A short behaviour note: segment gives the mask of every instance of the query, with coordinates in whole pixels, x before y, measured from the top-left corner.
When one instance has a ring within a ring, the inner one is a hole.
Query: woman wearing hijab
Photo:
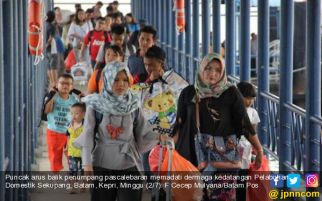
[[[181,93],[178,102],[176,126],[174,130],[176,145],[176,150],[184,157],[194,164],[198,169],[203,170],[209,164],[197,160],[195,145],[195,135],[199,133],[207,134],[211,136],[222,136],[225,141],[227,137],[234,135],[239,139],[242,134],[249,140],[257,152],[255,164],[258,169],[260,167],[263,153],[262,147],[248,117],[242,98],[237,88],[227,81],[224,64],[223,60],[219,54],[212,53],[205,56],[202,60],[198,68],[194,85],[187,86]],[[221,188],[211,192],[207,191],[205,200],[235,200],[235,193],[234,189]],[[228,162],[216,161],[216,158],[212,158],[210,162],[214,169],[219,170],[233,170],[240,169],[241,162]]]
[[[94,170],[94,175],[104,175],[103,181],[95,181],[91,200],[96,201],[105,200],[116,200],[120,201],[135,200],[141,200],[142,188],[142,179],[117,178],[113,176],[122,175],[140,177],[139,171],[142,171],[141,154],[153,148],[158,142],[160,138],[159,134],[153,132],[150,126],[139,107],[140,103],[138,97],[129,90],[129,82],[130,72],[124,63],[120,62],[114,62],[108,67],[104,73],[104,86],[102,94],[93,94],[86,97],[83,100],[88,106],[85,117],[83,138],[77,140],[76,143],[82,146],[82,158],[85,171],[90,171]],[[98,127],[98,131],[96,135],[96,144],[94,150],[94,129],[96,122],[96,117],[97,113],[103,114],[102,120]],[[109,188],[104,188],[104,186],[109,186]]]

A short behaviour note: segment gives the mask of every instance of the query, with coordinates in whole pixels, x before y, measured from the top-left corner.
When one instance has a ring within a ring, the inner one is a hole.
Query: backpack
[[[42,121],[47,121],[47,114],[45,114],[45,107],[50,100],[54,97],[57,91],[56,91],[53,90],[49,92],[45,94],[45,95],[42,102],[43,103],[42,107],[41,120]]]
[[[99,138],[97,137],[99,126],[101,123],[103,118],[103,114],[95,110],[94,109],[95,115],[95,124],[94,128],[93,143],[94,145],[92,151],[93,152],[96,146],[96,140]],[[134,114],[132,112],[131,115],[133,114],[134,115],[134,119],[133,124],[134,125],[133,128],[135,128],[137,123],[137,119],[139,114],[139,109],[138,109],[134,111]]]

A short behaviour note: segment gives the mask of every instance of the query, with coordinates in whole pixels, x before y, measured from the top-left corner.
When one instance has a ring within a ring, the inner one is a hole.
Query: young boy
[[[102,17],[98,17],[96,21],[95,29],[87,33],[84,38],[84,43],[82,44],[81,51],[81,55],[80,60],[83,61],[84,61],[84,55],[85,49],[89,43],[90,56],[92,68],[94,68],[96,63],[96,59],[100,46],[105,44],[106,42],[110,42],[110,38],[109,34],[105,31],[104,32],[105,26],[105,19]]]
[[[250,107],[254,104],[253,103],[256,96],[256,92],[254,87],[251,83],[245,82],[240,82],[237,86],[239,90],[243,97],[245,106],[251,123],[255,131],[256,131],[257,127],[257,125],[260,121],[257,111],[254,108]],[[247,175],[249,167],[251,162],[252,152],[252,145],[248,142],[250,141],[246,140],[244,136],[242,136],[239,142],[239,150],[241,154],[241,158],[242,165],[240,173],[242,175]],[[237,197],[241,200],[246,200],[246,190],[244,189],[237,189],[236,193],[237,191],[236,197]],[[246,185],[244,181],[243,183],[245,185]]]
[[[83,130],[83,126],[84,118],[86,110],[86,106],[85,103],[81,103],[79,102],[72,105],[70,111],[71,109],[72,120],[67,130],[68,142],[67,148],[68,148],[69,173],[69,175],[74,176],[76,176],[83,173],[81,155],[81,150],[74,147],[73,144],[76,138],[80,136],[82,134]],[[71,193],[76,193],[73,188],[72,188],[70,192]],[[73,187],[73,185],[74,181],[73,180],[72,185]]]
[[[246,107],[249,118],[255,130],[257,129],[257,125],[260,121],[257,111],[253,108],[251,107],[253,104],[254,100],[256,96],[256,92],[254,87],[251,83],[245,82],[240,82],[237,86],[242,95],[243,95],[245,107]]]
[[[77,102],[78,102],[78,98],[70,93],[73,88],[73,77],[68,74],[63,74],[58,77],[57,88],[58,90],[51,100],[46,103],[44,112],[47,114],[48,123],[47,130],[47,135],[48,153],[50,164],[51,171],[58,172],[63,169],[62,160],[64,147],[66,146],[67,141],[67,137],[65,134],[67,130],[68,126],[72,119],[70,113],[70,106]]]
[[[153,46],[156,42],[156,38],[157,32],[152,26],[146,26],[141,29],[140,28],[139,37],[139,48],[136,53],[131,55],[128,59],[128,66],[133,77],[134,77],[135,83],[140,83],[145,82],[148,77],[148,73],[146,71],[144,63],[143,58],[149,48]]]
[[[155,46],[153,46],[149,48],[144,56],[144,63],[148,76],[146,80],[145,79],[145,83],[150,83],[162,77],[165,71],[165,61],[166,57],[165,53],[162,48],[159,47],[154,45]],[[138,80],[133,80],[136,82],[138,82]]]

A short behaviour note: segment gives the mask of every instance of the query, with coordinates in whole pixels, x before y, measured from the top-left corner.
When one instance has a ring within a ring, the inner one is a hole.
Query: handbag
[[[199,106],[199,99],[200,98],[196,97],[196,121],[197,133],[194,138],[195,142],[195,149],[197,157],[198,165],[203,162],[207,163],[206,167],[201,172],[211,171],[215,171],[217,169],[212,164],[212,162],[224,162],[237,163],[241,160],[238,152],[237,145],[238,144],[236,135],[222,136],[214,136],[207,134],[201,133],[200,130]]]

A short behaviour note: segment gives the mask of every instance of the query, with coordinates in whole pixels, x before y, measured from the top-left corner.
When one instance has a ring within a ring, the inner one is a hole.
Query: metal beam
[[[321,0],[313,0],[311,1],[307,1],[307,30],[306,41],[307,69],[306,88],[308,89],[306,92],[306,123],[305,154],[304,158],[305,164],[305,171],[320,171],[320,157],[321,137],[320,135],[321,127],[317,124],[311,121],[310,118],[313,116],[321,116],[321,37],[321,18],[320,20],[321,12]],[[318,198],[314,200],[320,200]]]
[[[202,42],[202,52],[203,56],[207,55],[209,51],[210,39],[209,25],[210,21],[209,22],[210,16],[209,6],[209,2],[208,0],[204,1],[206,0],[202,1],[201,0],[202,6]]]
[[[220,10],[221,4],[221,0],[213,0],[212,3],[213,4],[212,9],[212,16],[213,32],[212,30],[213,38],[213,52],[220,54],[221,54],[221,8]]]
[[[269,78],[268,80],[269,73],[269,0],[262,0],[258,2],[258,66],[258,71],[257,69],[258,75],[258,92],[269,92]],[[267,104],[264,97],[258,93],[258,106],[259,116],[261,120],[258,127],[259,128],[258,132],[259,138],[263,146],[267,148],[269,134],[268,131],[268,111]]]
[[[281,1],[281,25],[280,54],[280,102],[279,106],[280,122],[279,130],[280,138],[279,167],[280,171],[287,171],[291,165],[291,145],[292,141],[291,124],[291,111],[286,108],[285,105],[287,103],[292,103],[292,83],[293,75],[292,71],[293,65],[293,27],[294,9],[294,5],[293,1],[288,0],[286,1]]]
[[[186,62],[186,78],[188,82],[192,84],[193,82],[193,71],[192,60],[190,59],[192,56],[192,20],[191,13],[192,15],[191,8],[191,0],[185,0],[185,19],[186,23],[185,34],[185,44]]]
[[[172,38],[171,42],[172,50],[172,68],[176,70],[178,73],[178,56],[177,52],[178,48],[178,41],[176,25],[176,18],[175,11],[173,11],[173,1],[170,1],[171,13],[171,24],[172,28],[171,32]]]
[[[4,29],[3,26],[3,17],[1,17],[0,20],[0,111],[5,111],[4,110],[5,108],[5,104],[4,77],[4,64],[3,59],[4,61],[3,53],[4,55],[3,36]],[[6,139],[5,130],[5,113],[1,112],[0,117],[0,171],[5,171],[5,148],[6,144],[5,137]],[[5,191],[6,193],[5,185],[1,185],[0,188],[0,200],[5,200]],[[4,184],[5,182],[4,174],[0,173],[0,183]],[[3,16],[3,2],[0,2],[0,16]]]
[[[227,75],[235,75],[235,48],[235,40],[236,36],[235,31],[236,33],[235,22],[235,0],[226,0],[226,32],[225,51],[225,64],[227,72]]]
[[[198,65],[198,62],[200,58],[200,48],[199,29],[199,0],[192,0],[193,9],[192,13],[193,19],[193,23],[192,27],[193,33],[193,60],[194,58],[193,65],[191,65],[195,68],[191,70],[195,73],[193,73],[193,79],[195,79],[196,74],[195,76],[196,69]]]
[[[241,20],[240,27],[240,43],[239,41],[240,49],[240,80],[243,81],[249,81],[250,79],[250,0],[244,0],[240,2],[240,16]]]

